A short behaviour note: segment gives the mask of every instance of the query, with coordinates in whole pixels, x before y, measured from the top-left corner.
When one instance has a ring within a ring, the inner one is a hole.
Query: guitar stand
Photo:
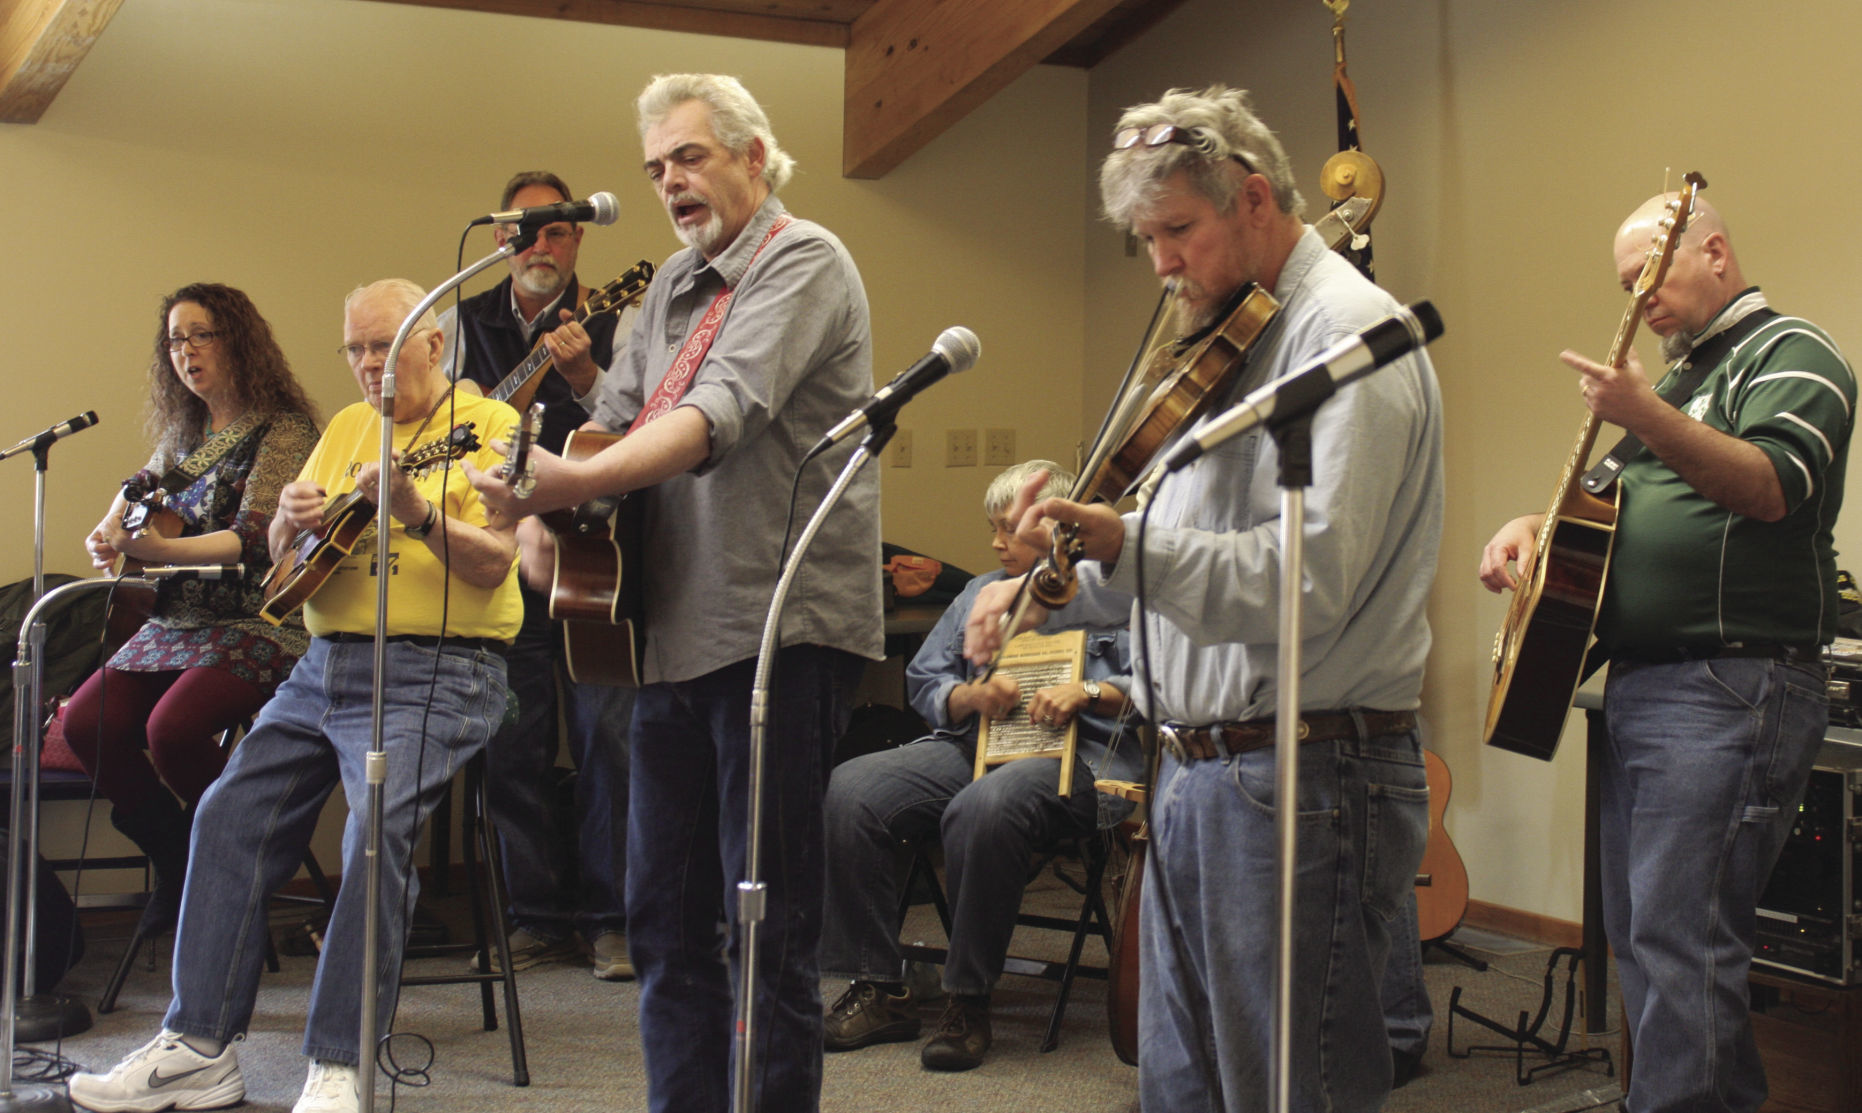
[[[1425,952],[1432,946],[1452,958],[1468,966],[1477,972],[1486,972],[1489,968],[1488,962],[1475,956],[1460,946],[1449,942],[1444,938],[1427,941],[1422,945]]]
[[[1543,1072],[1555,1071],[1594,1062],[1602,1062],[1612,1077],[1615,1073],[1610,1051],[1604,1048],[1567,1049],[1574,1014],[1576,970],[1582,952],[1575,948],[1561,947],[1553,950],[1547,961],[1543,982],[1543,994],[1537,1015],[1529,1021],[1527,1011],[1521,1010],[1515,1027],[1510,1029],[1460,1004],[1463,986],[1455,986],[1451,994],[1447,1046],[1448,1055],[1455,1058],[1467,1058],[1476,1052],[1513,1053],[1516,1063],[1516,1082],[1522,1086],[1530,1084]],[[1454,1042],[1454,1022],[1456,1015],[1472,1021],[1512,1041],[1510,1045],[1470,1045],[1465,1051],[1456,1052]],[[1555,992],[1554,975],[1561,958],[1568,959],[1564,980],[1564,1003],[1561,1021],[1555,1039],[1547,1039],[1539,1034],[1550,1011]],[[1545,1056],[1547,1061],[1528,1067],[1525,1058],[1529,1048]]]

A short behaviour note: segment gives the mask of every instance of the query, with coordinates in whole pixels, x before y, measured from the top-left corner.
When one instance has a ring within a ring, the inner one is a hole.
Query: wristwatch
[[[427,537],[438,522],[439,514],[438,508],[432,501],[428,499],[426,516],[419,525],[406,525],[403,530],[408,537],[417,540],[423,540]]]
[[[1097,706],[1102,694],[1102,687],[1096,679],[1087,679],[1082,681],[1082,688],[1087,698],[1089,706]]]

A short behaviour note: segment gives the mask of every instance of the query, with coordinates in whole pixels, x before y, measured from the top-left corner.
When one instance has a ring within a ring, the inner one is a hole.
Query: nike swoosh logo
[[[173,1075],[163,1076],[160,1072],[159,1067],[152,1069],[148,1082],[151,1088],[161,1088],[200,1073],[210,1068],[211,1064]]]

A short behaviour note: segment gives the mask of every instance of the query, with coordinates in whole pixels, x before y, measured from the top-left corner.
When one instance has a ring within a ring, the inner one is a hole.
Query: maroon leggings
[[[103,795],[125,814],[136,814],[165,783],[190,807],[221,773],[228,755],[219,747],[219,733],[252,717],[269,696],[264,690],[219,668],[201,667],[178,671],[145,672],[104,669],[92,674],[70,699],[65,715],[66,740]]]

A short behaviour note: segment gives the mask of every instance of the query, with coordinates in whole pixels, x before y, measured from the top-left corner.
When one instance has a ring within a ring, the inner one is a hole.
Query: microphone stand
[[[24,895],[24,952],[29,959],[36,959],[39,863],[40,809],[39,753],[36,743],[42,697],[37,669],[31,675],[30,717],[35,740],[24,770],[19,766],[25,730],[15,729],[14,805],[9,815],[10,846],[28,845],[36,852],[27,860],[23,895],[9,874],[7,894],[10,923]],[[6,1013],[8,1031],[3,1045],[9,1056],[16,1037],[32,1042],[80,1033],[93,1026],[88,1008],[74,999],[55,995],[41,996],[36,991],[36,961],[24,962],[22,998],[0,1005]],[[34,536],[33,597],[35,611],[46,596],[44,570],[45,514],[50,450],[59,438],[49,429],[28,442],[24,441],[0,454],[0,460],[29,448],[33,458],[35,475],[33,525]],[[22,623],[20,645],[24,648],[31,628]],[[18,794],[23,780],[27,794],[23,812]],[[15,942],[8,938],[9,962]],[[10,1081],[10,1065],[3,1080]]]
[[[358,1054],[359,1113],[374,1113],[375,1045],[378,1037],[376,1012],[380,991],[380,887],[387,766],[384,733],[386,650],[389,576],[387,543],[392,522],[387,491],[392,466],[396,373],[399,355],[417,320],[448,293],[489,266],[526,250],[536,239],[535,229],[515,234],[500,248],[443,282],[413,308],[399,327],[387,357],[381,387],[379,456],[380,480],[376,527],[377,590],[372,693],[372,748],[364,760],[367,789],[365,925]]]
[[[1278,449],[1281,496],[1280,535],[1280,605],[1278,636],[1275,759],[1276,829],[1278,849],[1275,1004],[1272,1077],[1274,1113],[1291,1111],[1291,1061],[1293,990],[1293,927],[1297,865],[1300,701],[1303,555],[1305,490],[1312,482],[1311,415],[1307,413],[1284,423],[1269,423],[1269,431]]]
[[[40,663],[47,629],[41,617],[48,607],[69,594],[115,586],[108,577],[73,581],[43,595],[33,604],[22,623],[18,654],[13,666],[15,747],[13,752],[10,806],[14,832],[7,842],[7,907],[4,932],[5,957],[0,966],[0,1049],[4,1049],[5,1063],[0,1069],[0,1111],[72,1109],[63,1086],[35,1084],[14,1087],[12,1051],[17,1033],[16,1008],[33,1000],[34,963],[26,961],[23,975],[27,1002],[21,1002],[15,992],[20,985],[22,952],[33,953],[36,940],[30,926],[34,903],[29,898],[24,947],[20,947],[20,898],[23,875],[29,875],[36,890],[37,855],[32,856],[30,869],[24,869],[26,841],[36,844],[39,746]],[[26,814],[28,782],[31,786],[30,841],[19,837],[20,818]],[[91,1025],[88,1010],[78,1003],[69,1002],[82,1016],[83,1026],[66,1029],[66,1034],[83,1031]]]
[[[766,752],[765,738],[769,686],[779,640],[780,619],[789,589],[816,534],[864,464],[879,454],[897,430],[891,416],[875,421],[805,527],[775,587],[762,636],[752,690],[745,879],[738,884],[739,976],[733,1044],[735,1064],[732,1099],[734,1113],[754,1113],[751,1085],[755,1039],[754,1008],[759,927],[765,915],[767,890],[760,873],[763,778]]]

